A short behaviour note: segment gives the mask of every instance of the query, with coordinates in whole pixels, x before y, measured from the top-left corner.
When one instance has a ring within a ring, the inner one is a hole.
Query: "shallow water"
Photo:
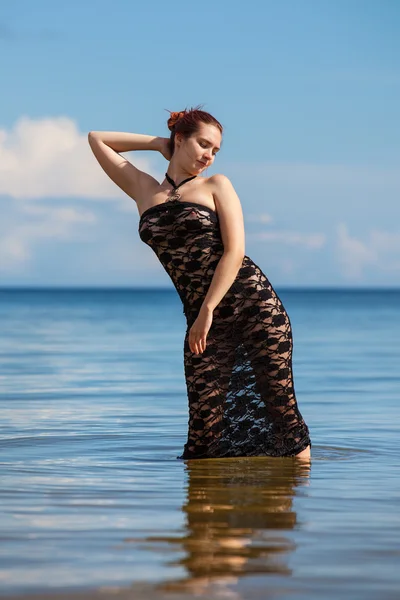
[[[134,588],[142,582],[155,585],[154,590],[233,598],[336,599],[340,593],[351,599],[399,598],[400,594],[400,494],[399,473],[400,291],[278,291],[292,321],[294,340],[294,382],[300,410],[308,423],[313,443],[311,465],[297,459],[260,457],[187,461],[177,460],[186,439],[188,414],[183,367],[183,341],[186,324],[179,298],[174,291],[0,291],[0,409],[1,413],[0,568],[0,594],[6,595],[105,588]]]

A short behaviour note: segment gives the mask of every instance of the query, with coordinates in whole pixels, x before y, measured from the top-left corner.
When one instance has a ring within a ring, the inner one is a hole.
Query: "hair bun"
[[[172,111],[174,112],[170,112],[170,116],[167,123],[169,129],[172,130],[173,128],[176,124],[178,120],[186,114],[186,111]]]

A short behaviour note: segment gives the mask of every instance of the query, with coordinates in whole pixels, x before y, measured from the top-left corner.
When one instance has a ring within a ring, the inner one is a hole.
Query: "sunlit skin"
[[[198,132],[194,135],[185,139],[178,135],[175,136],[175,150],[169,164],[167,172],[177,186],[182,181],[190,176],[199,174],[214,163],[216,154],[220,150],[222,138],[221,134],[218,128],[214,126],[201,123]],[[203,352],[205,348],[205,340],[212,323],[212,314],[206,311],[200,311],[198,316],[191,329],[189,337],[189,343],[192,351],[197,354]],[[311,455],[310,445],[307,448],[296,455],[296,458],[308,459]],[[196,343],[196,331],[201,332],[200,338]],[[165,146],[165,152],[164,156],[168,159],[168,155],[167,146]],[[205,166],[200,165],[198,161],[206,162]],[[165,178],[163,184],[169,185]]]
[[[215,157],[221,146],[222,137],[218,128],[212,125],[201,123],[197,132],[188,138],[185,138],[179,134],[175,134],[175,146],[174,153],[169,163],[167,173],[174,181],[176,185],[187,178],[194,175],[198,175],[214,163]],[[192,352],[199,354],[205,350],[206,344],[206,338],[212,324],[213,316],[211,311],[207,311],[205,306],[204,310],[200,310],[198,317],[191,327],[189,334],[189,345]],[[170,185],[165,178],[162,184]],[[166,148],[164,156],[168,157],[168,152]]]
[[[174,153],[170,161],[167,172],[177,185],[192,175],[198,175],[214,163],[216,155],[220,150],[222,139],[220,130],[215,125],[200,123],[198,130],[187,139],[178,133],[175,136],[175,144]],[[213,311],[208,309],[206,301],[204,302],[195,321],[190,328],[188,341],[191,351],[196,354],[202,354],[206,347],[206,339],[213,320]],[[162,153],[167,160],[169,159],[168,141],[166,138]],[[160,188],[170,189],[171,185],[165,177]],[[239,222],[239,214],[231,222]],[[212,185],[207,193],[212,197]],[[186,191],[192,182],[186,184]],[[226,201],[230,201],[227,196]]]
[[[311,453],[310,446],[307,446],[304,450],[297,454],[296,457],[297,458],[309,459],[311,457]]]
[[[140,170],[118,153],[133,150],[158,150],[169,163],[167,173],[177,185],[189,177],[202,174],[210,166],[214,164],[216,155],[220,150],[223,137],[218,127],[200,122],[197,131],[187,138],[176,133],[174,152],[172,158],[169,149],[169,138],[122,132],[89,132],[89,143],[100,165],[111,179],[129,196],[135,200],[141,213],[151,206],[162,203],[167,199],[172,187],[166,178],[160,183],[151,175]],[[210,177],[197,177],[184,185],[184,194],[195,193],[195,201],[209,206],[218,205],[218,211],[221,234],[225,250],[218,264],[212,283],[196,318],[189,331],[189,343],[191,351],[196,354],[204,352],[208,333],[212,325],[214,308],[222,298],[241,265],[244,253],[244,233],[243,216],[239,199],[229,179],[219,173]],[[295,456],[309,460],[311,453],[309,447]]]
[[[170,160],[167,173],[178,186],[181,181],[193,175],[198,175],[214,163],[216,155],[220,149],[222,141],[222,135],[218,128],[213,125],[200,123],[198,131],[189,138],[183,138],[178,132],[175,136],[175,148],[173,156]],[[163,154],[169,161],[166,147]],[[206,165],[201,165],[198,161],[202,161]]]

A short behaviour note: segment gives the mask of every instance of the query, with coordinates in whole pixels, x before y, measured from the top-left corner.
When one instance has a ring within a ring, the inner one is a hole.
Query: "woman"
[[[243,216],[240,201],[229,179],[220,173],[207,178],[199,175],[213,163],[221,146],[223,127],[213,116],[197,107],[179,112],[171,112],[167,123],[171,132],[170,139],[141,134],[94,131],[89,133],[89,143],[98,162],[110,178],[137,203],[140,216],[138,232],[142,241],[152,248],[170,277],[182,301],[187,327],[184,342],[184,365],[189,407],[188,436],[181,459],[244,456],[293,456],[309,458],[311,445],[308,428],[298,408],[293,384],[292,361],[292,332],[290,320],[280,299],[262,270],[246,255]],[[118,154],[133,150],[157,150],[170,162],[162,184]]]

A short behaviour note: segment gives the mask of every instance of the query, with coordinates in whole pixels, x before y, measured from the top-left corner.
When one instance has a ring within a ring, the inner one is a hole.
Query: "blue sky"
[[[118,130],[168,136],[166,109],[179,110],[202,103],[225,127],[223,146],[207,176],[220,171],[230,178],[241,200],[245,220],[246,250],[275,286],[336,287],[396,287],[400,286],[400,5],[397,0],[298,0],[200,3],[174,2],[90,1],[62,3],[14,0],[0,5],[0,65],[2,90],[0,104],[0,286],[172,286],[170,280],[150,248],[140,240],[137,230],[139,217],[136,205],[108,179],[96,162],[86,141],[89,130]],[[168,162],[155,152],[132,152],[125,156],[162,181]]]

